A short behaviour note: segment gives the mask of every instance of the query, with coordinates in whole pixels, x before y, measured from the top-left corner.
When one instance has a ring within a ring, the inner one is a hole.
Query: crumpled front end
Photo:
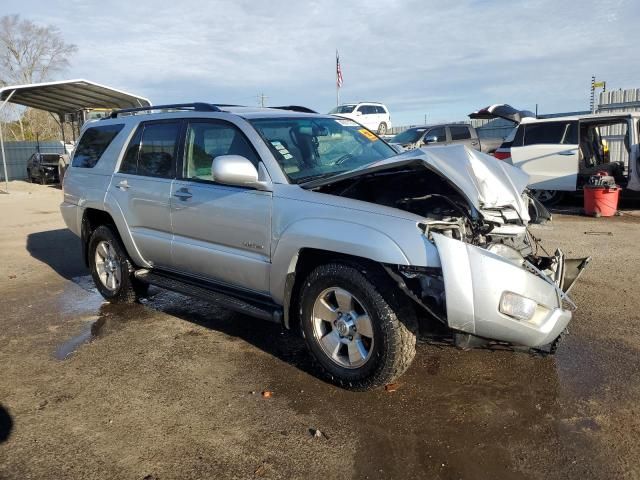
[[[560,250],[553,256],[524,258],[517,250],[502,244],[492,244],[487,249],[468,244],[434,232],[433,239],[440,255],[444,285],[447,323],[451,329],[481,337],[531,347],[539,347],[553,342],[570,323],[575,306],[562,287],[568,290],[590,259],[585,259],[567,264]],[[567,272],[570,265],[579,273]]]

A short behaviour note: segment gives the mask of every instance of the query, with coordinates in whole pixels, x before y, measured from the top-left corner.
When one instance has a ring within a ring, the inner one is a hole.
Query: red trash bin
[[[616,215],[617,210],[620,190],[620,186],[609,186],[585,185],[583,190],[584,194],[584,211],[586,215],[598,217],[602,216],[607,217]]]

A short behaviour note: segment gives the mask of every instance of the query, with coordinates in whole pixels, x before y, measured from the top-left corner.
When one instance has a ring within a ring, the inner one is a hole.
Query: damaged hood
[[[497,210],[512,206],[524,221],[529,221],[528,208],[521,196],[529,181],[529,176],[520,169],[463,145],[435,146],[426,149],[417,149],[335,176],[302,184],[303,188],[313,188],[343,180],[409,165],[414,165],[418,162],[449,180],[467,199],[478,211]]]

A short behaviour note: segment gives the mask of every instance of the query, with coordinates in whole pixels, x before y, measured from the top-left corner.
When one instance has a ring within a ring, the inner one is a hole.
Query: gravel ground
[[[315,376],[301,341],[276,325],[249,318],[160,289],[144,304],[123,307],[106,304],[94,289],[81,260],[79,240],[66,230],[57,209],[62,193],[56,188],[12,182],[9,194],[0,197],[0,478],[109,478],[158,479],[181,478],[280,478],[581,479],[640,478],[640,376],[638,366],[640,343],[639,247],[640,215],[638,202],[625,205],[624,216],[596,219],[579,216],[575,205],[563,206],[551,225],[533,229],[550,249],[558,246],[574,257],[593,255],[593,262],[572,293],[578,309],[569,333],[555,357],[541,357],[520,352],[485,350],[461,351],[421,339],[414,364],[400,380],[397,391],[348,392],[323,382]]]

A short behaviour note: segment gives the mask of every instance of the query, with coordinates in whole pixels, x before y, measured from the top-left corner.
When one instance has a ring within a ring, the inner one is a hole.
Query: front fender
[[[285,282],[287,275],[295,270],[298,254],[301,249],[310,248],[366,258],[378,262],[391,264],[406,265],[410,264],[408,257],[399,245],[386,234],[372,227],[348,221],[323,218],[306,218],[289,225],[281,234],[272,251],[272,265],[270,279],[270,286],[271,294],[275,301],[282,304],[284,300]]]

